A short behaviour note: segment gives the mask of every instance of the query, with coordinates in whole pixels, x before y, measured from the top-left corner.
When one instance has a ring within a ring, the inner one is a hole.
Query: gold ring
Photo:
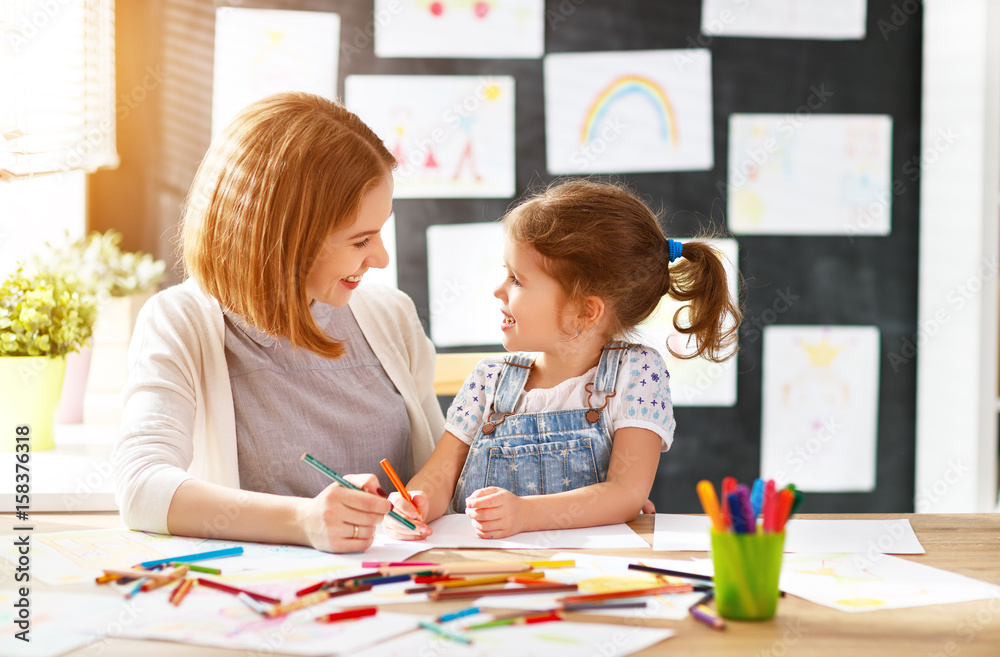
[[[354,525],[354,532],[352,538],[353,539],[357,539],[358,537],[359,531],[359,527],[360,526]]]

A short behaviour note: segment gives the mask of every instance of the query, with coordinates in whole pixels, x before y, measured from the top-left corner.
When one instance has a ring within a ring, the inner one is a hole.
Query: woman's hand
[[[364,490],[352,490],[335,483],[330,485],[314,498],[307,500],[299,507],[298,520],[310,545],[319,550],[336,553],[361,552],[370,547],[374,539],[375,527],[392,508],[390,502],[378,494],[379,486],[377,478],[371,474],[358,475],[348,475],[344,478]]]
[[[478,537],[490,539],[503,538],[519,533],[522,529],[519,521],[524,504],[524,500],[507,490],[496,487],[487,487],[473,492],[466,500],[466,513],[472,520],[472,525]]]
[[[411,530],[393,518],[388,516],[383,517],[382,522],[383,529],[388,537],[403,540],[422,540],[431,535],[434,531],[421,519],[427,517],[429,506],[429,501],[423,491],[411,490],[410,495],[416,507],[407,502],[399,492],[390,493],[388,498],[397,512],[411,520],[416,526],[415,530]]]

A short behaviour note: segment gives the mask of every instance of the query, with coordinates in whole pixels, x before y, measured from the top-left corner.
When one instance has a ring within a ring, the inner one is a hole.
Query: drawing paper
[[[305,91],[333,100],[337,97],[338,49],[340,38],[340,15],[328,12],[299,11],[234,7],[219,7],[216,12],[216,22],[212,117],[212,137],[218,136],[235,115],[248,104],[271,94],[284,91]]]
[[[514,145],[514,78],[509,76],[377,75],[349,75],[345,81],[345,104],[374,130],[397,159],[398,165],[394,172],[396,198],[508,198],[514,195],[515,150]]]
[[[500,223],[484,223],[431,225],[427,229],[428,290],[430,303],[430,337],[437,347],[484,345],[498,345],[501,341],[501,321],[500,302],[492,293],[505,280],[506,271],[503,265],[503,231]]]
[[[709,170],[713,168],[712,99],[711,92],[711,54],[707,49],[564,53],[547,55],[544,60],[547,167],[551,174],[622,173],[656,171]]]
[[[880,330],[873,326],[813,326],[769,325],[763,331],[761,479],[775,479],[780,487],[793,482],[801,491],[843,492],[867,492],[875,489],[878,418]]]
[[[544,52],[544,0],[374,0],[375,54],[379,57],[462,58],[539,58]],[[362,34],[347,37],[343,49],[345,61],[367,44]]]
[[[816,114],[809,110],[786,114],[732,114],[729,123],[728,184],[726,190],[728,225],[733,234],[795,234],[852,237],[856,235],[888,235],[891,230],[892,187],[891,172],[892,148],[892,118],[887,115],[844,115]],[[814,86],[811,98],[818,97]],[[820,96],[830,91],[818,89]]]
[[[839,0],[832,2],[808,0],[702,0],[702,33],[713,36],[848,40],[865,38],[867,0]]]

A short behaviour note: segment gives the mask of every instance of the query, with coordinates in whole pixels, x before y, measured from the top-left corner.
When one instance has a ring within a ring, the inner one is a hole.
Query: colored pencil
[[[473,642],[469,638],[450,631],[432,622],[420,620],[417,624],[423,628],[433,632],[445,638],[467,644],[471,644]]]
[[[514,624],[529,624],[552,621],[560,621],[563,619],[558,616],[554,610],[549,610],[542,612],[527,612],[521,615],[504,617],[485,622],[467,626],[465,630],[475,630]]]
[[[464,589],[433,591],[429,592],[429,598],[433,600],[455,599],[493,595],[508,595],[531,594],[577,590],[577,586],[573,584],[559,584],[557,585],[549,585],[527,586],[519,588],[473,589]]]
[[[325,590],[321,590],[295,599],[287,603],[278,604],[267,610],[266,615],[272,618],[284,615],[302,608],[318,604],[327,600],[331,597],[331,593]]]
[[[314,619],[319,622],[329,623],[375,615],[378,611],[378,607],[363,607],[359,608],[325,614]]]
[[[307,453],[302,455],[301,459],[311,466],[343,486],[350,489],[359,491],[364,490],[350,482],[324,464]],[[406,518],[394,510],[389,510],[388,515],[410,529],[416,529],[416,525]]]
[[[149,568],[174,562],[189,562],[228,557],[241,555],[245,551],[241,545],[236,547],[228,548],[217,550],[156,560],[152,560],[140,563],[137,567],[142,568]]]
[[[629,564],[629,569],[684,578],[711,582],[714,581],[712,576],[702,575],[648,566],[640,564]]]
[[[437,617],[436,622],[441,623],[480,613],[480,609],[477,607],[471,607],[455,612],[447,613]]]
[[[587,602],[564,604],[560,605],[559,609],[563,611],[574,611],[591,610],[614,609],[639,608],[647,608],[647,601],[610,601],[606,602],[596,601],[594,602]]]
[[[417,508],[411,496],[390,463],[387,459],[381,459],[380,464],[393,484],[396,489],[405,500],[415,509]],[[417,510],[418,516],[422,521],[422,514]]]
[[[690,608],[689,612],[695,619],[705,624],[714,629],[720,630],[725,629],[725,621],[710,609],[703,605],[697,605]]]
[[[279,599],[251,591],[239,588],[204,578],[199,577],[195,580],[200,585],[219,590],[236,595],[240,593],[245,593],[256,600],[276,605],[282,603]]]
[[[269,616],[270,609],[264,604],[254,599],[249,595],[243,592],[240,592],[235,596],[253,611],[263,616]]]
[[[172,591],[168,599],[171,604],[178,607],[192,587],[195,580],[186,578],[181,580],[178,584]]]
[[[689,592],[693,590],[691,584],[682,584],[678,585],[674,585],[626,591],[618,591],[570,596],[563,597],[563,604],[569,604],[580,602],[587,602],[607,600],[621,598],[639,597],[684,592]]]

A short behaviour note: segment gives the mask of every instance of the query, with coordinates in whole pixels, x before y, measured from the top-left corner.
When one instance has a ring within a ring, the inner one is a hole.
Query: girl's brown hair
[[[311,94],[291,92],[272,95],[245,108],[212,144],[195,177],[185,206],[182,237],[184,262],[189,273],[226,308],[266,333],[287,338],[293,344],[328,358],[338,358],[345,350],[341,342],[330,338],[313,320],[305,280],[329,234],[355,222],[363,195],[390,175],[397,162],[376,134],[355,115],[338,103]]]
[[[670,265],[668,244],[655,213],[645,203],[620,185],[576,179],[556,183],[513,209],[502,219],[508,238],[533,247],[542,258],[543,268],[561,284],[569,303],[581,303],[588,295],[602,298],[608,312],[608,340],[625,337],[654,312],[664,293],[686,304],[672,318],[677,332],[695,338],[696,352],[685,355],[670,352],[681,358],[705,357],[718,363],[736,352],[737,332],[742,316],[736,301],[731,297],[722,256],[717,249],[703,241],[685,241],[682,258]]]

